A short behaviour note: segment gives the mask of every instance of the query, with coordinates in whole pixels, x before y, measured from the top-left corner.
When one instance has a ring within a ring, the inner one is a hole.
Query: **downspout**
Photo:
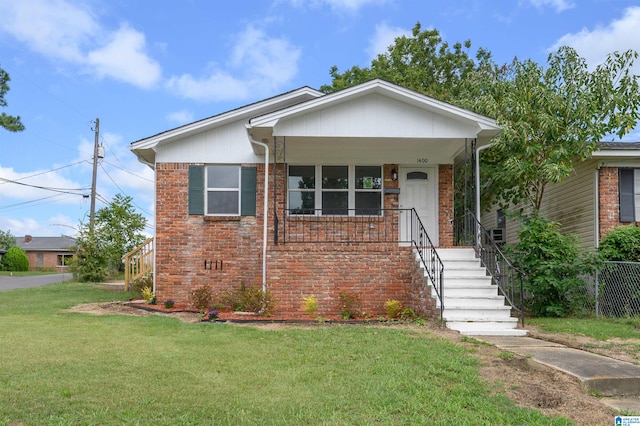
[[[268,217],[268,183],[269,149],[268,145],[262,142],[255,140],[250,130],[250,125],[246,125],[248,135],[251,143],[262,147],[265,149],[264,180],[264,193],[263,197],[264,201],[263,215],[264,213],[263,222],[263,230],[262,275],[262,289],[264,295],[267,289],[266,288],[267,251],[268,231],[267,223]]]

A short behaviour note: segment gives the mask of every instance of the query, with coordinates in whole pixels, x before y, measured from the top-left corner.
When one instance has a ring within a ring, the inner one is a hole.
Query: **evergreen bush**
[[[25,252],[19,247],[15,246],[10,248],[9,248],[2,258],[1,263],[3,270],[10,271],[29,271],[29,262]]]

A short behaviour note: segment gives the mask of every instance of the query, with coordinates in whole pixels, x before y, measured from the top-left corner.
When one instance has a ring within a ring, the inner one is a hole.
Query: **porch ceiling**
[[[380,164],[384,163],[409,164],[452,164],[455,157],[465,147],[465,139],[384,138],[347,138],[343,137],[331,138],[305,137],[279,137],[277,141],[278,159],[286,158],[287,163],[310,164]],[[273,139],[263,138],[263,142],[268,141],[269,148],[273,153],[274,147]]]

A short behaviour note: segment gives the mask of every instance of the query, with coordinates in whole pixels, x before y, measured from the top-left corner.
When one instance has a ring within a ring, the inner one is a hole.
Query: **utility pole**
[[[90,218],[90,227],[89,225],[90,234],[93,235],[94,230],[95,208],[96,192],[97,170],[98,163],[99,143],[99,118],[96,118],[95,123],[95,138],[94,143],[93,166],[92,184],[91,191]]]

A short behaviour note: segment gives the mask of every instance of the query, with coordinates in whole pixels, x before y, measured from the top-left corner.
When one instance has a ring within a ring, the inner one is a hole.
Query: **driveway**
[[[37,287],[69,280],[73,278],[72,273],[65,273],[61,274],[42,275],[19,277],[13,276],[0,276],[0,291],[13,289]]]

